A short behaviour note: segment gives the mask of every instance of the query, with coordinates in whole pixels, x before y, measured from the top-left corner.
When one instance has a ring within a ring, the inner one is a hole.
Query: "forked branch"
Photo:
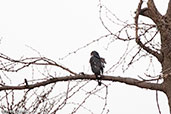
[[[136,28],[135,29],[136,43],[142,48],[150,54],[151,54],[157,58],[159,62],[162,62],[163,61],[163,57],[162,54],[158,53],[158,52],[151,49],[149,48],[151,47],[144,46],[146,45],[142,43],[138,34],[138,22],[139,16],[142,12],[142,11],[141,7],[143,2],[144,1],[140,0],[136,13],[135,20],[135,24]],[[156,10],[153,0],[149,0],[148,2],[148,6],[150,7],[154,7],[152,9],[153,13],[157,12],[157,8]],[[149,9],[143,9],[143,13],[147,11],[149,11]],[[151,14],[150,14],[151,16],[153,15]]]
[[[148,7],[141,9],[141,8],[140,6],[139,13],[139,14],[147,17],[153,20],[155,22],[153,23],[158,23],[159,19],[163,18],[162,17],[162,16],[157,9],[155,5],[153,0],[148,0],[147,7],[148,5]]]

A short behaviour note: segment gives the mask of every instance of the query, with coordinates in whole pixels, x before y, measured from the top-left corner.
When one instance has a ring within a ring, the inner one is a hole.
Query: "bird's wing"
[[[100,76],[100,71],[103,75],[103,66],[100,59],[93,56],[90,58],[90,62],[92,70],[95,74],[99,74]]]
[[[90,60],[90,64],[97,67],[101,67],[101,60],[95,57],[91,57]]]

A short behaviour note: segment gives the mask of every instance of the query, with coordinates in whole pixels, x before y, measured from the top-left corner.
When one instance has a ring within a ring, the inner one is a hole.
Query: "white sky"
[[[99,13],[98,0],[0,0],[0,37],[2,37],[2,41],[0,47],[0,51],[7,55],[12,56],[10,57],[18,58],[24,55],[25,57],[30,56],[38,56],[38,54],[26,46],[30,46],[38,51],[43,55],[57,61],[78,73],[82,71],[86,72],[91,73],[89,63],[89,53],[93,50],[99,51],[100,55],[106,58],[108,63],[106,66],[108,69],[110,65],[115,59],[116,53],[120,53],[112,51],[121,50],[120,46],[116,45],[116,47],[112,46],[107,50],[105,50],[106,45],[108,40],[102,40],[102,42],[96,43],[88,47],[83,49],[76,54],[71,55],[63,60],[59,60],[59,58],[63,57],[67,54],[103,35],[107,34],[107,31],[103,27],[100,22],[99,17]],[[158,114],[157,106],[155,100],[155,92],[153,91],[131,87],[123,84],[115,83],[110,86],[109,103],[110,110],[109,114]],[[133,21],[132,17],[137,7],[139,0],[104,0],[103,3],[105,3],[111,11],[124,21],[129,20]],[[169,114],[169,111],[165,95],[161,93],[159,97],[159,101],[161,106],[161,110],[163,114]],[[160,12],[163,14],[165,13],[167,6],[168,0],[161,0],[159,1],[155,0]],[[141,70],[134,68],[130,74],[131,75]],[[112,29],[117,33],[117,28]]]

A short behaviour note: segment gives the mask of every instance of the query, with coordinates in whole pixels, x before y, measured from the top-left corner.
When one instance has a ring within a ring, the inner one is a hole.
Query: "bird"
[[[105,59],[100,57],[99,53],[97,51],[93,51],[90,53],[91,57],[90,60],[89,60],[92,72],[95,74],[99,87],[101,84],[101,79],[100,81],[101,78],[102,73],[103,75],[104,70],[103,70],[105,66],[103,65],[107,63],[106,62]]]

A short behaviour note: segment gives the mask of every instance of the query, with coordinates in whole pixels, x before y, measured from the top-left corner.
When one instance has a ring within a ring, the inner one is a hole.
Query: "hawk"
[[[104,64],[106,63],[104,58],[102,58],[100,57],[98,52],[96,51],[92,51],[91,53],[91,57],[89,62],[90,62],[92,72],[94,73],[98,82],[99,87],[101,85],[101,81],[100,78],[101,80],[101,76],[103,73],[103,68],[105,67]]]

